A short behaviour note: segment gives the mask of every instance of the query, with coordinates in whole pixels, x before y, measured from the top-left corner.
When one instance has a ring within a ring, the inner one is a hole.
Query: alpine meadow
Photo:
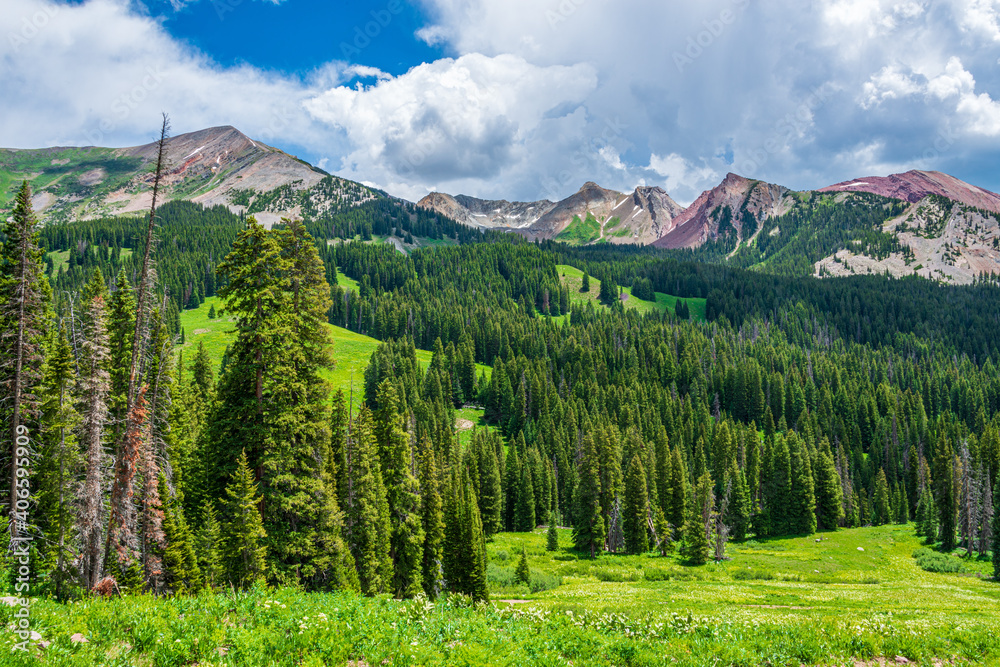
[[[550,667],[1000,665],[1000,194],[996,61],[1000,10],[988,5],[830,1],[827,8],[712,0],[702,7],[626,0],[612,12],[603,3],[490,0],[359,3],[200,1],[12,0],[9,46],[0,44],[0,143],[0,189],[0,530],[0,666],[215,667],[536,666]]]

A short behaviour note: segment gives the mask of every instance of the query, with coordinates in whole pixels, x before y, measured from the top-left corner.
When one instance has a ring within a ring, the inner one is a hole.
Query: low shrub
[[[947,554],[940,553],[927,548],[921,548],[914,552],[913,556],[916,560],[919,567],[926,571],[936,573],[960,573],[965,571],[965,568],[960,560]]]
[[[749,580],[775,580],[775,574],[769,571],[759,570],[747,569],[745,570],[736,570],[732,575],[733,579],[742,581]]]

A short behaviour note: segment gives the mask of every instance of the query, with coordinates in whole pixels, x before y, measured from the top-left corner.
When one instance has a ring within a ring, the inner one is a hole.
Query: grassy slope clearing
[[[588,300],[593,302],[595,306],[599,306],[600,281],[590,276],[590,292],[581,292],[583,272],[571,265],[557,265],[556,269],[559,274],[561,282],[569,288],[571,306],[577,304],[583,305]],[[656,302],[645,301],[631,297],[631,286],[623,286],[622,291],[630,297],[624,301],[624,308],[642,313],[653,311],[662,313],[666,311],[673,312],[679,298],[668,294],[656,292]],[[684,300],[689,307],[692,319],[699,321],[705,321],[706,309],[706,299],[689,298]]]
[[[355,408],[359,405],[364,393],[364,371],[368,364],[371,356],[379,344],[379,340],[339,327],[329,325],[333,340],[333,354],[336,364],[335,368],[323,375],[331,383],[333,392],[341,388],[346,396],[350,394],[352,383],[355,391]],[[185,354],[185,364],[188,368],[194,357],[199,343],[203,343],[214,363],[217,371],[227,345],[232,341],[233,319],[227,316],[209,319],[208,314],[213,304],[218,312],[222,307],[222,301],[216,297],[210,297],[197,309],[181,312],[181,325],[185,332],[185,344],[178,347]],[[417,359],[425,369],[431,363],[432,351],[416,350]],[[351,289],[358,288],[355,282],[340,274],[338,281],[341,286]],[[469,409],[470,413],[479,414],[466,417],[478,425],[482,411]],[[476,364],[477,374],[485,372],[489,378],[491,367]]]
[[[492,582],[514,566],[522,545],[528,549],[531,570],[561,577],[564,585],[535,594],[530,601],[512,604],[504,598],[524,597],[524,591],[493,587],[493,603],[473,608],[461,599],[396,601],[384,596],[367,599],[344,593],[328,594],[266,589],[161,599],[145,596],[90,600],[67,606],[40,599],[32,606],[32,629],[52,644],[28,654],[11,651],[14,635],[6,632],[0,639],[4,665],[34,665],[42,655],[49,665],[229,665],[233,666],[410,665],[573,665],[577,667],[616,665],[876,665],[881,655],[891,664],[897,655],[925,665],[940,664],[934,658],[953,659],[959,664],[996,664],[1000,656],[1000,585],[973,577],[927,573],[917,568],[911,554],[919,545],[910,526],[888,526],[730,546],[730,562],[689,568],[672,556],[603,556],[591,562],[566,549],[546,554],[544,532],[499,535],[488,546]],[[11,623],[15,608],[1,606],[0,623]],[[570,531],[560,529],[560,544],[569,543]],[[69,640],[79,632],[88,643]]]

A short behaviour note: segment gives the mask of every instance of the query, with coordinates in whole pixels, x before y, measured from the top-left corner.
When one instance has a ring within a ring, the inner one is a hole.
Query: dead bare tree
[[[104,524],[103,483],[103,465],[105,456],[102,438],[108,414],[107,398],[110,391],[110,375],[107,369],[109,357],[108,340],[104,319],[104,299],[97,296],[87,307],[87,333],[81,344],[81,377],[79,385],[82,404],[81,444],[86,456],[86,474],[80,498],[81,507],[79,528],[82,546],[80,570],[85,588],[92,589],[100,579],[103,566],[102,533]]]
[[[136,554],[137,513],[133,503],[136,466],[142,447],[148,410],[145,404],[146,385],[140,382],[142,367],[145,363],[147,348],[151,307],[150,298],[156,278],[152,266],[152,254],[155,241],[156,209],[166,165],[166,148],[169,130],[169,118],[164,112],[157,148],[157,159],[153,181],[152,198],[146,231],[145,249],[138,279],[135,325],[129,370],[126,402],[125,423],[120,442],[116,446],[115,471],[111,495],[111,504],[104,558],[106,564],[110,559],[112,546],[118,551],[118,561],[124,566],[129,565]]]

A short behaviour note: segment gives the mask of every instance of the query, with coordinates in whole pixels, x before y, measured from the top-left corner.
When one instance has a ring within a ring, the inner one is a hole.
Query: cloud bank
[[[484,197],[528,200],[565,197],[589,179],[625,191],[639,184],[664,186],[679,202],[690,202],[729,171],[798,188],[817,187],[850,178],[912,168],[941,169],[989,189],[1000,190],[1000,177],[993,166],[1000,151],[1000,3],[996,0],[835,0],[831,2],[712,0],[700,4],[643,0],[419,0],[427,22],[414,38],[438,45],[451,55],[393,77],[363,63],[331,60],[318,70],[289,76],[249,66],[223,67],[170,35],[158,18],[139,13],[127,0],[90,0],[71,5],[45,0],[7,0],[0,21],[0,146],[125,145],[150,141],[160,109],[170,112],[177,132],[226,123],[342,174],[415,200],[432,189]]]

